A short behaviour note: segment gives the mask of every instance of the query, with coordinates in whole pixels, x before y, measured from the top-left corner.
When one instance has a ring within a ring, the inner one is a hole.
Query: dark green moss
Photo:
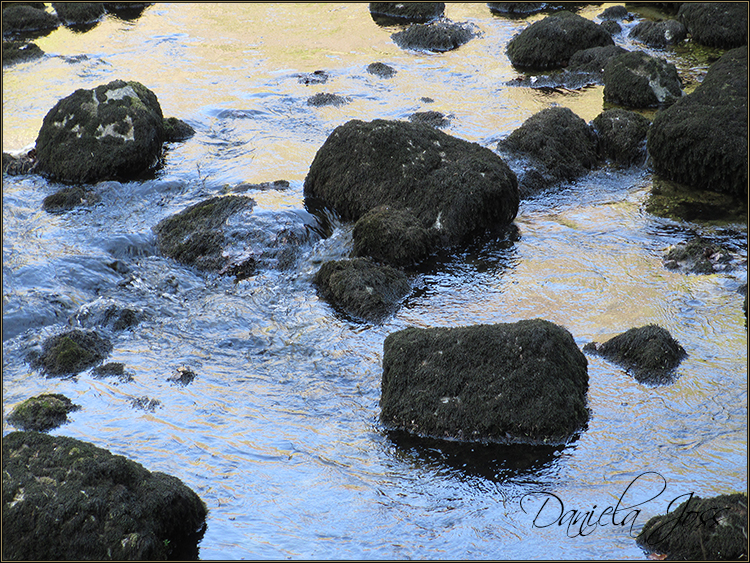
[[[73,209],[77,207],[93,205],[101,200],[100,196],[92,190],[79,186],[65,187],[45,198],[41,208],[50,213],[61,213]]]
[[[253,199],[242,196],[227,196],[210,198],[189,207],[177,214],[162,220],[153,229],[157,237],[157,247],[162,254],[184,264],[203,270],[218,271],[227,266],[227,258],[222,255],[225,242],[223,227],[226,221],[232,215],[255,204]]]
[[[619,165],[626,166],[638,163],[645,163],[646,157],[646,140],[648,129],[651,123],[649,119],[635,112],[619,109],[611,109],[603,112],[593,120],[592,125],[598,137],[598,153],[600,158],[609,159]]]
[[[3,2],[2,21],[2,26],[3,34],[38,32],[55,29],[60,23],[57,17],[41,9],[21,3],[6,6]]]
[[[482,325],[454,328],[407,329],[390,334],[384,342],[381,408],[381,420],[387,427],[440,438],[456,438],[464,440],[518,441],[527,443],[564,442],[584,426],[588,419],[586,396],[588,385],[587,362],[568,331],[547,321],[537,319],[508,324]]]
[[[206,507],[199,497],[177,478],[157,472],[152,473],[139,464],[88,443],[74,439],[31,432],[14,432],[2,438],[3,485],[3,558],[27,560],[131,560],[198,559],[197,545],[205,528]]]
[[[625,368],[640,382],[654,385],[671,383],[674,376],[673,371],[687,355],[682,346],[671,336],[667,330],[654,324],[631,329],[599,345],[592,343],[585,345],[584,350],[596,353]]]
[[[413,24],[406,29],[393,34],[392,39],[398,46],[404,49],[425,50],[436,52],[446,52],[457,48],[471,40],[477,33],[472,25],[455,23],[448,20],[438,20],[434,22]]]
[[[191,137],[195,134],[194,128],[185,122],[175,117],[164,118],[164,129],[165,141],[170,142],[174,142],[183,141]]]
[[[664,555],[670,560],[712,561],[735,560],[747,560],[748,554],[747,527],[748,523],[747,494],[743,493],[730,494],[704,499],[690,493],[687,499],[666,515],[654,517],[648,520],[635,540],[638,544],[648,551]]]
[[[5,66],[38,58],[45,54],[36,44],[19,41],[3,41],[2,48],[2,65]]]
[[[720,193],[709,190],[692,188],[655,176],[653,186],[645,203],[645,209],[653,215],[680,220],[694,221],[698,220],[705,221],[747,221],[747,201],[743,198],[724,193]]]
[[[402,272],[388,266],[380,266],[365,258],[358,258],[351,260],[332,261],[324,263],[315,275],[314,282],[318,287],[320,297],[331,304],[340,311],[358,320],[381,322],[396,311],[400,300],[408,294],[411,288],[406,275]]]
[[[22,430],[45,432],[61,425],[67,421],[67,414],[80,409],[79,405],[74,405],[66,396],[58,394],[42,394],[31,398],[16,406],[8,418],[9,423]]]
[[[642,52],[634,51],[622,53],[610,59],[604,70],[604,98],[606,102],[629,108],[641,108],[656,107],[663,104],[668,105],[681,97],[682,93],[680,80],[675,65],[658,58],[652,57]]]
[[[354,226],[353,235],[354,244],[353,255],[358,256],[369,256],[378,261],[382,261],[395,266],[408,266],[419,262],[432,253],[436,248],[438,240],[436,231],[425,229],[416,217],[406,210],[395,210],[385,206],[381,206],[372,210],[359,219]]]
[[[76,2],[53,2],[52,6],[55,10],[59,18],[68,25],[73,25],[86,24],[98,21],[105,13],[105,9],[102,3]]]
[[[746,46],[748,42],[748,7],[746,2],[686,2],[681,5],[677,15],[678,19],[685,25],[691,35],[692,41],[708,46],[725,48],[729,49]]]
[[[42,345],[42,353],[37,356],[30,356],[29,359],[32,366],[40,368],[49,375],[55,376],[76,374],[99,363],[108,355],[112,348],[110,341],[94,332],[79,331],[77,329],[48,338]]]

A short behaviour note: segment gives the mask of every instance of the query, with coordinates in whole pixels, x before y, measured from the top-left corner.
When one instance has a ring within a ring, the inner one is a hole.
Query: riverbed
[[[688,223],[655,217],[642,208],[653,182],[649,169],[604,167],[572,183],[522,202],[516,221],[519,240],[480,240],[411,275],[414,290],[393,318],[382,324],[357,323],[340,315],[318,298],[311,280],[321,261],[349,256],[352,226],[334,221],[331,237],[309,242],[292,270],[266,269],[243,281],[198,272],[157,255],[152,228],[162,219],[208,197],[231,192],[237,185],[287,180],[289,188],[246,191],[257,203],[254,213],[304,210],[303,181],[316,152],[334,128],[352,119],[407,119],[413,112],[435,110],[451,117],[444,132],[491,148],[534,113],[560,104],[589,122],[603,110],[601,85],[576,90],[523,88],[506,85],[518,76],[504,52],[510,38],[543,13],[518,20],[494,16],[484,3],[446,5],[447,18],[476,25],[482,34],[454,51],[439,54],[401,50],[390,37],[398,28],[377,26],[364,3],[156,4],[132,21],[110,16],[83,34],[62,27],[35,42],[47,53],[42,59],[3,68],[3,151],[20,152],[32,147],[45,114],[61,97],[117,79],[140,81],[157,95],[165,116],[182,118],[197,130],[194,138],[167,146],[164,165],[151,180],[99,185],[100,203],[55,216],[42,210],[42,200],[62,186],[35,176],[3,177],[3,435],[13,430],[4,419],[20,401],[43,392],[62,393],[83,408],[52,433],[82,439],[179,478],[199,494],[209,507],[207,529],[199,548],[201,559],[325,558],[366,559],[645,559],[633,538],[649,517],[666,512],[672,499],[747,490],[747,327],[738,288],[747,280],[747,224]],[[378,420],[383,340],[401,328],[512,322],[541,317],[566,327],[580,347],[653,322],[667,329],[688,352],[672,385],[649,388],[606,360],[588,355],[590,422],[578,438],[553,450],[464,448],[399,439],[386,432]],[[142,322],[113,336],[114,349],[107,361],[124,363],[128,378],[96,378],[90,370],[71,378],[46,378],[26,363],[26,351],[47,337],[86,323],[87,313],[112,304],[140,311]],[[664,268],[664,251],[698,233],[725,242],[736,254],[734,271],[698,276]],[[634,45],[623,33],[615,42],[664,57],[694,76],[706,71],[691,59]],[[571,510],[593,513],[597,526],[568,526],[556,516]],[[311,107],[306,100],[320,91],[348,97],[345,106]],[[380,61],[398,71],[388,80],[365,72],[368,64]],[[187,386],[169,380],[184,367],[197,375]],[[325,84],[306,84],[303,77],[321,69],[330,76]],[[578,12],[592,20],[610,4],[602,4]],[[599,516],[620,502],[616,516]]]

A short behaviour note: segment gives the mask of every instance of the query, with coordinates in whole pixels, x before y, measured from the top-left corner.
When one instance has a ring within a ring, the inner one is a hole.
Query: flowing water
[[[503,51],[512,36],[542,14],[519,20],[493,16],[485,4],[447,4],[446,15],[454,21],[475,23],[482,35],[453,52],[438,54],[400,50],[389,37],[396,29],[376,26],[365,4],[187,4],[152,5],[135,21],[110,16],[85,34],[61,28],[37,40],[46,57],[3,69],[3,150],[16,152],[33,145],[44,115],[61,97],[117,79],[137,80],[156,92],[165,115],[183,118],[198,131],[191,140],[169,146],[165,165],[152,180],[99,184],[99,204],[54,216],[41,210],[42,199],[61,187],[35,176],[3,177],[3,417],[20,401],[43,392],[61,392],[83,407],[52,433],[80,438],[180,478],[203,498],[211,512],[199,552],[203,559],[276,558],[645,558],[632,538],[649,517],[667,512],[671,500],[741,491],[747,488],[747,332],[738,287],[746,281],[747,226],[688,223],[655,218],[642,209],[652,181],[648,171],[601,168],[575,183],[522,203],[517,219],[519,241],[483,240],[413,276],[414,291],[394,318],[382,325],[358,324],[341,317],[317,297],[310,279],[323,260],[345,257],[351,248],[351,226],[335,223],[331,237],[310,240],[292,271],[267,269],[244,281],[196,273],[156,254],[152,227],[160,220],[210,196],[226,193],[238,184],[288,180],[289,189],[247,191],[257,201],[254,214],[297,213],[304,209],[302,185],[313,156],[333,129],[351,119],[405,119],[415,111],[436,110],[452,116],[445,132],[490,147],[542,108],[566,105],[588,122],[602,111],[602,86],[573,91],[534,90],[505,85],[517,76]],[[605,360],[589,355],[591,420],[579,438],[558,449],[458,447],[391,437],[378,422],[382,349],[386,335],[402,328],[508,322],[539,317],[566,326],[580,346],[653,322],[667,328],[688,352],[672,385],[648,388]],[[114,334],[111,361],[124,363],[129,378],[96,378],[89,370],[71,378],[46,378],[25,363],[26,351],[47,337],[87,321],[111,304],[143,312],[138,326]],[[696,232],[723,240],[740,256],[738,269],[701,277],[663,268],[663,251]],[[342,107],[310,107],[305,100],[320,91],[349,97]],[[583,529],[556,518],[563,509],[594,512]],[[397,75],[386,80],[366,73],[365,66],[378,60],[395,67]],[[167,381],[185,366],[198,374],[189,386]],[[304,84],[299,76],[319,70],[330,74],[326,84]],[[658,54],[699,75],[694,63],[668,51]],[[592,20],[607,4],[582,10]],[[625,495],[618,513],[606,512]],[[616,42],[634,48],[621,34]]]

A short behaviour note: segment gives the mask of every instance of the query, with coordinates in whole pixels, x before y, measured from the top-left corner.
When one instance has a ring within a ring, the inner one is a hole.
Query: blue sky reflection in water
[[[663,268],[663,250],[697,232],[723,237],[747,259],[746,226],[685,224],[651,217],[641,207],[651,185],[648,172],[602,169],[554,193],[523,202],[516,222],[522,237],[513,244],[492,240],[476,243],[414,279],[415,290],[395,317],[381,326],[355,324],[340,317],[318,299],[310,281],[321,261],[346,256],[351,246],[350,227],[339,224],[330,238],[309,244],[292,272],[264,271],[243,282],[199,274],[156,255],[151,228],[164,217],[243,182],[290,181],[289,189],[247,193],[257,201],[255,212],[303,210],[302,183],[312,158],[333,128],[351,119],[404,119],[416,111],[434,110],[453,115],[447,133],[491,147],[531,115],[554,104],[569,107],[588,122],[602,111],[602,87],[553,93],[505,86],[516,75],[503,51],[511,37],[536,17],[514,20],[492,16],[485,4],[447,4],[448,18],[476,24],[483,34],[457,50],[439,55],[400,50],[389,37],[395,29],[377,27],[364,4],[190,4],[155,4],[134,21],[107,18],[85,34],[61,28],[38,41],[45,58],[3,69],[3,151],[19,151],[33,144],[45,113],[63,96],[119,78],[142,82],[157,94],[165,115],[183,118],[198,130],[191,140],[168,147],[165,166],[153,180],[101,186],[102,203],[62,215],[41,212],[41,201],[60,187],[37,177],[3,178],[3,415],[28,396],[59,391],[84,408],[53,433],[83,439],[180,478],[202,496],[211,511],[200,554],[204,559],[275,558],[644,558],[621,514],[583,535],[535,517],[544,496],[525,496],[540,491],[556,495],[566,510],[597,511],[615,505],[630,483],[631,505],[642,501],[633,532],[682,494],[713,495],[747,489],[747,336],[738,288],[746,279],[746,265],[728,274],[695,277]],[[562,448],[468,448],[387,435],[378,422],[383,339],[399,328],[511,322],[538,316],[565,326],[580,344],[605,340],[633,326],[656,323],[668,329],[689,352],[673,385],[648,389],[605,360],[589,355],[591,421],[578,440]],[[117,333],[109,361],[124,363],[133,380],[97,379],[88,371],[70,379],[45,379],[24,363],[25,350],[110,302],[144,311],[145,318],[135,329]],[[342,107],[309,107],[306,98],[324,91],[349,97]],[[383,80],[364,71],[377,60],[395,67],[397,76]],[[167,381],[182,366],[198,375],[187,387]],[[329,74],[326,84],[303,84],[298,77],[320,69]],[[105,266],[115,259],[127,266],[127,274]],[[580,12],[593,19],[606,4]],[[668,487],[655,499],[659,480],[656,471]],[[666,51],[679,68],[688,64]]]

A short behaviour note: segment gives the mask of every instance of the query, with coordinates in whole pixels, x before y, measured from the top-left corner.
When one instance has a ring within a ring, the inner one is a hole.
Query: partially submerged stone
[[[55,376],[73,375],[98,364],[112,351],[112,343],[106,338],[92,331],[73,330],[50,337],[43,342],[41,353],[30,353],[28,360],[33,367],[40,368],[48,375]]]
[[[389,78],[394,77],[397,72],[393,67],[384,63],[380,62],[376,62],[368,65],[367,68],[367,72],[381,78]]]
[[[42,208],[49,213],[62,213],[83,206],[91,206],[100,201],[101,197],[92,189],[81,186],[64,187],[44,199],[42,204]]]
[[[729,49],[746,46],[748,42],[748,5],[744,2],[683,2],[676,16],[686,27],[694,42],[711,47],[717,47]]]
[[[71,400],[60,394],[42,394],[30,398],[17,405],[8,417],[8,423],[22,430],[29,431],[45,432],[55,428],[67,422],[67,414],[80,409],[79,405],[73,404]]]
[[[3,41],[2,48],[2,65],[7,66],[14,64],[31,60],[42,57],[44,53],[41,48],[34,43],[29,43],[21,41]]]
[[[373,16],[384,16],[388,18],[403,22],[425,22],[442,16],[445,8],[445,3],[439,2],[373,2],[369,4],[369,10]]]
[[[195,134],[194,128],[185,122],[175,117],[164,118],[163,127],[164,125],[164,138],[166,142],[176,142],[185,140],[191,137]]]
[[[627,51],[621,47],[614,45],[599,47],[594,47],[578,51],[571,56],[566,70],[569,72],[589,73],[596,76],[599,81],[603,81],[604,68],[611,58]]]
[[[653,185],[645,204],[646,211],[657,216],[687,221],[702,220],[719,220],[742,221],[747,219],[747,203],[745,199],[736,197],[725,193],[719,193],[711,190],[691,188],[662,178],[654,175]]]
[[[356,258],[352,260],[333,261],[324,263],[315,275],[314,282],[318,288],[320,297],[345,314],[357,320],[379,323],[395,312],[400,302],[411,290],[410,283],[404,273],[389,266],[378,265],[366,258]]]
[[[669,269],[680,269],[691,273],[702,274],[710,274],[729,271],[733,268],[731,264],[732,258],[731,252],[719,244],[696,235],[686,242],[675,245],[669,248],[664,256],[664,266]]]
[[[477,35],[478,31],[474,25],[469,23],[456,23],[446,19],[441,19],[427,23],[411,25],[405,30],[393,34],[392,39],[401,49],[423,50],[437,52],[444,52],[453,50],[468,42]]]
[[[507,49],[507,53],[513,66],[522,69],[534,69],[541,70],[564,67],[575,52],[592,47],[614,45],[611,34],[592,21],[567,11],[561,11],[532,24],[510,40]]]
[[[584,346],[584,350],[595,353],[623,367],[629,372],[640,382],[654,385],[671,383],[674,376],[673,371],[687,355],[681,345],[671,336],[667,330],[654,324],[650,324],[639,328],[633,328],[601,344],[593,342]]]
[[[31,432],[13,432],[2,438],[3,485],[3,558],[10,560],[134,560],[197,559],[199,542],[205,530],[206,506],[199,497],[176,477],[146,470],[142,465],[80,440]]]
[[[2,27],[3,35],[39,35],[41,31],[48,33],[58,27],[60,23],[59,19],[54,15],[45,11],[44,9],[24,4],[25,3],[13,3],[3,4],[2,19]]]
[[[536,443],[562,443],[574,436],[587,422],[589,416],[586,404],[588,384],[587,361],[568,331],[541,318],[514,323],[448,328],[410,328],[390,334],[384,342],[381,406],[381,420],[387,428],[403,430],[420,435],[469,441],[486,441]]]
[[[425,111],[421,112],[416,112],[408,117],[411,122],[418,122],[438,128],[448,126],[450,123],[450,119],[440,112],[436,111]]]
[[[487,5],[492,13],[509,16],[527,15],[543,11],[547,7],[548,3],[542,2],[488,2]]]
[[[319,107],[331,105],[338,107],[345,105],[349,101],[346,97],[330,93],[318,93],[307,99],[307,105],[315,107]]]
[[[651,123],[649,119],[638,113],[621,109],[610,109],[603,112],[592,121],[592,127],[598,137],[598,153],[600,159],[608,159],[621,166],[629,166],[635,164],[644,165],[647,157],[646,146],[646,140],[648,129]]]
[[[687,36],[687,31],[684,25],[676,20],[667,20],[662,22],[643,21],[631,29],[629,36],[642,42],[651,47],[663,48],[664,47],[681,43]]]
[[[52,5],[61,21],[66,25],[71,26],[75,26],[89,24],[97,22],[103,17],[106,11],[103,3],[85,2],[53,2]]]
[[[667,514],[653,517],[646,522],[636,539],[637,544],[650,552],[659,555],[649,559],[663,559],[676,560],[699,561],[741,560],[747,559],[748,547],[747,534],[748,512],[747,493],[726,494],[708,498],[702,498],[690,493],[676,499],[687,497],[684,501]]]
[[[682,96],[681,81],[674,64],[665,61],[642,52],[626,52],[618,55],[609,60],[604,70],[604,101],[628,108],[648,108],[673,103]]]
[[[27,154],[15,155],[3,152],[2,155],[2,170],[3,174],[14,175],[23,175],[33,173],[36,167],[35,151],[33,150]]]
[[[498,144],[498,150],[520,161],[526,161],[525,170],[519,173],[520,179],[519,183],[522,197],[526,197],[541,190],[566,181],[572,181],[591,170],[597,164],[597,137],[586,122],[575,114],[569,108],[559,107],[552,107],[543,110],[532,116]]]

